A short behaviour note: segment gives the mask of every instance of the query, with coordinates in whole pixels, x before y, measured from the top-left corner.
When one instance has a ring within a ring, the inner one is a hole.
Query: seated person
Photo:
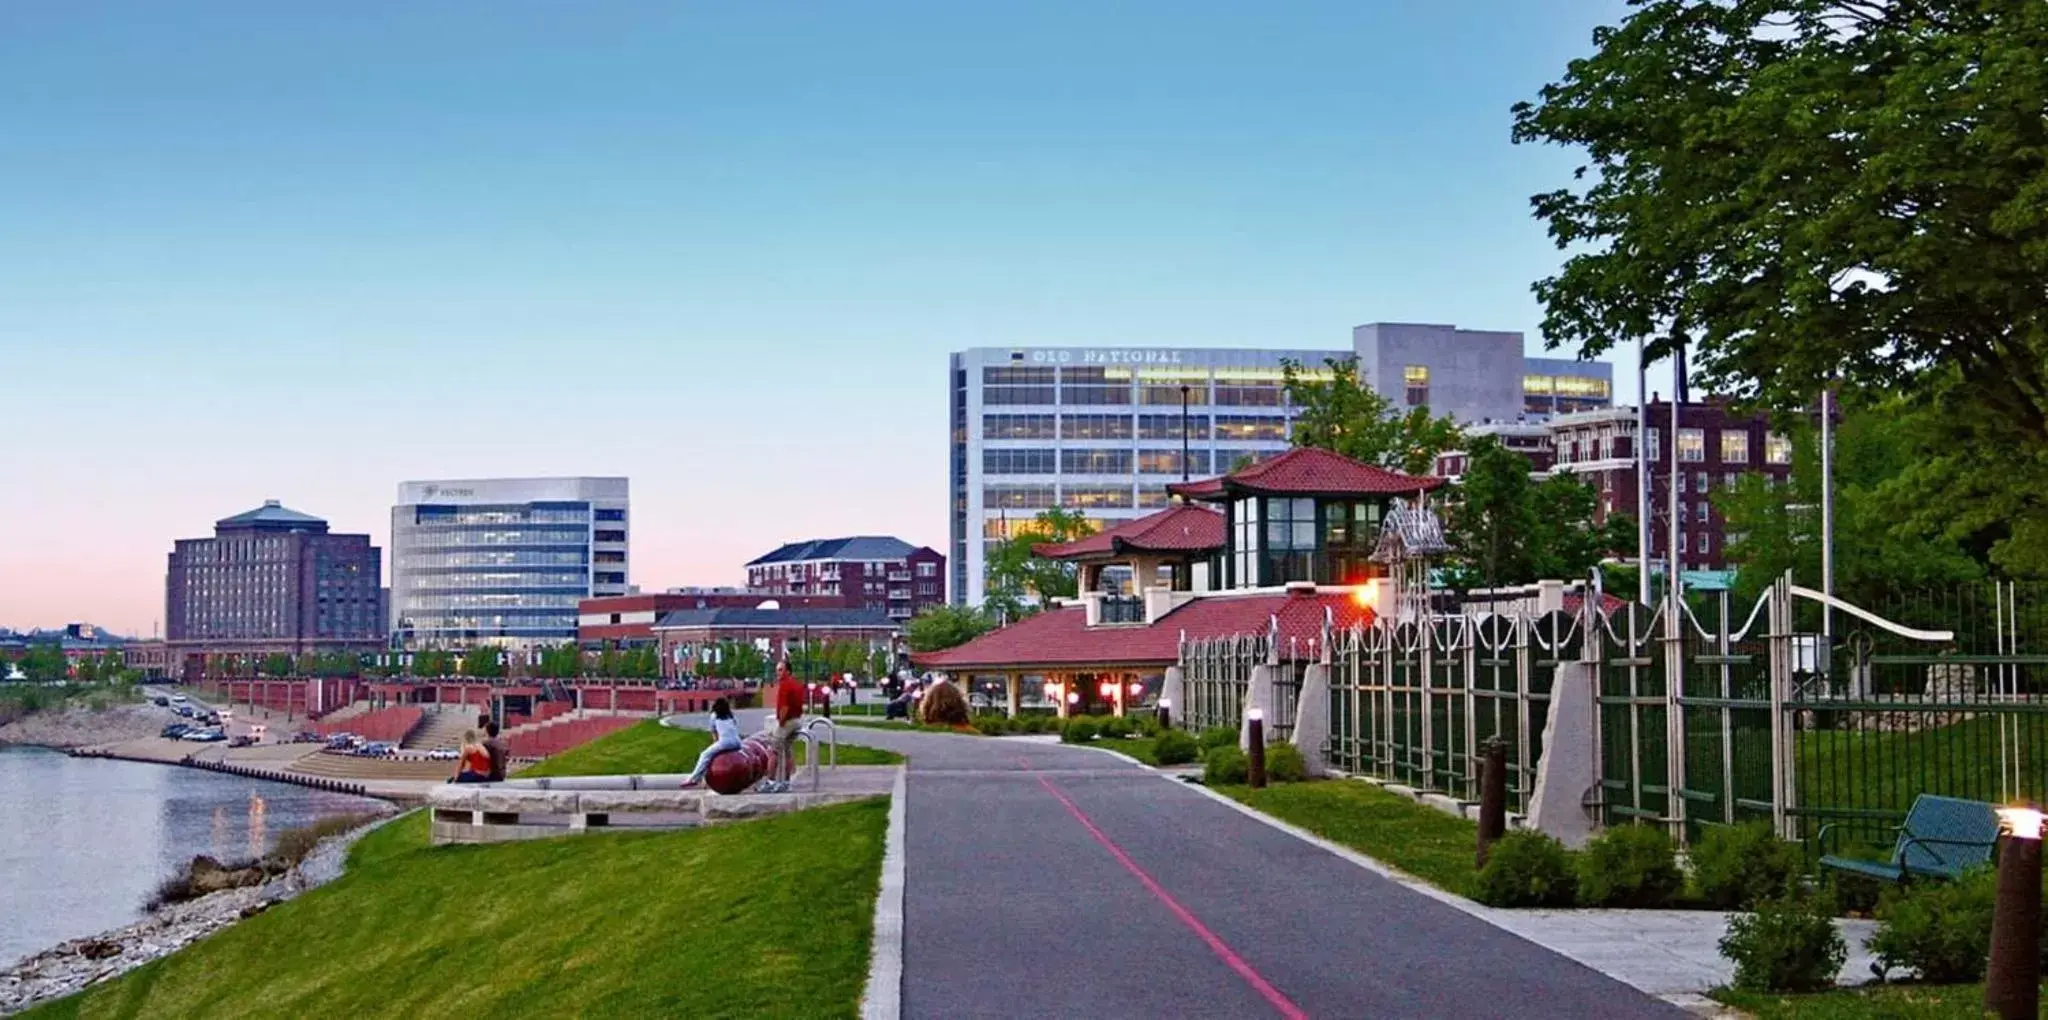
[[[483,744],[475,730],[465,730],[458,756],[458,771],[452,782],[461,783],[479,783],[490,782],[492,763],[490,752]]]
[[[719,754],[740,749],[741,741],[737,722],[734,717],[728,699],[720,698],[715,701],[712,707],[711,729],[714,735],[714,742],[701,753],[694,769],[681,784],[683,788],[691,788],[699,784],[714,758]]]

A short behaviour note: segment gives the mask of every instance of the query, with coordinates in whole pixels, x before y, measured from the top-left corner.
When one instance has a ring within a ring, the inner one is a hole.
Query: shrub
[[[1691,854],[1695,886],[1702,901],[1719,910],[1747,910],[1762,900],[1785,894],[1804,875],[1805,855],[1797,844],[1777,838],[1769,823],[1760,821],[1737,826],[1717,825],[1708,827]]]
[[[1666,905],[1683,887],[1684,877],[1677,864],[1675,848],[1663,829],[1647,825],[1627,825],[1610,828],[1591,841],[1578,859],[1578,897],[1584,905],[1652,908]]]
[[[1155,715],[1148,713],[1142,713],[1132,717],[1127,717],[1132,724],[1132,731],[1134,735],[1145,737],[1154,737],[1164,730],[1159,724]]]
[[[1266,746],[1266,772],[1268,780],[1274,782],[1298,782],[1307,778],[1305,762],[1298,748],[1290,743],[1273,743]]]
[[[1022,731],[1031,734],[1039,734],[1046,732],[1048,717],[1042,715],[1034,714],[1022,718]]]
[[[1246,781],[1247,760],[1243,752],[1233,745],[1209,748],[1203,758],[1204,763],[1203,782],[1209,786],[1240,784]]]
[[[958,688],[948,681],[939,681],[932,684],[924,693],[919,702],[920,719],[925,725],[948,727],[967,726],[970,720],[968,703]]]
[[[380,815],[375,813],[362,812],[326,816],[304,826],[287,829],[280,833],[268,858],[287,868],[300,864],[322,840],[345,833],[376,820]]]
[[[1911,968],[1925,981],[1944,984],[1974,982],[1983,976],[1989,950],[1996,891],[1995,870],[1983,867],[1947,883],[1925,883],[1887,892],[1878,907],[1879,928],[1868,944],[1882,968]]]
[[[1070,719],[1061,729],[1061,742],[1076,744],[1084,744],[1094,740],[1098,732],[1096,724],[1091,719]]]
[[[1736,964],[1734,985],[1741,990],[1765,992],[1802,992],[1830,988],[1847,955],[1847,947],[1833,920],[1814,897],[1794,893],[1759,903],[1755,912],[1733,915],[1718,947],[1722,955]]]
[[[1215,726],[1202,730],[1198,737],[1199,745],[1205,752],[1214,748],[1237,745],[1239,741],[1239,732],[1233,728],[1222,726]]]
[[[1476,888],[1477,898],[1482,902],[1495,907],[1530,907],[1569,906],[1575,901],[1576,885],[1570,854],[1557,840],[1539,832],[1522,830],[1508,833],[1491,847],[1485,866],[1479,871]]]
[[[1890,884],[1872,876],[1840,871],[1831,873],[1828,883],[1828,892],[1837,908],[1851,914],[1866,916],[1873,914]]]
[[[1165,730],[1153,740],[1153,756],[1158,765],[1178,765],[1193,762],[1200,756],[1200,747],[1194,735],[1178,730]]]
[[[1130,721],[1123,717],[1109,716],[1099,721],[1098,728],[1101,736],[1107,738],[1121,738],[1129,736],[1132,728]]]
[[[1000,717],[986,716],[977,716],[974,722],[975,729],[983,735],[992,736],[1002,735],[1010,731],[1006,720]]]

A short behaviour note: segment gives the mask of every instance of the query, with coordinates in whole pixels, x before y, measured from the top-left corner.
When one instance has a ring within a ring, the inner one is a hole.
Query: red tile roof
[[[1132,520],[1091,536],[1063,543],[1045,543],[1032,546],[1035,555],[1053,560],[1117,554],[1129,551],[1158,552],[1201,552],[1219,549],[1224,545],[1224,519],[1221,513],[1202,507],[1183,504]]]
[[[1283,647],[1292,641],[1307,655],[1321,637],[1326,608],[1341,628],[1372,619],[1372,612],[1343,591],[1307,593],[1220,594],[1196,598],[1150,625],[1085,626],[1085,609],[1078,606],[1048,610],[954,648],[911,656],[916,666],[937,670],[1016,669],[1024,671],[1072,669],[1160,668],[1177,662],[1181,637],[1198,638],[1265,633],[1272,618],[1278,618]]]
[[[1410,475],[1367,464],[1327,450],[1304,447],[1291,450],[1228,475],[1196,482],[1167,485],[1168,491],[1191,499],[1222,499],[1236,493],[1270,495],[1329,496],[1394,495],[1435,489],[1445,482],[1442,478]]]

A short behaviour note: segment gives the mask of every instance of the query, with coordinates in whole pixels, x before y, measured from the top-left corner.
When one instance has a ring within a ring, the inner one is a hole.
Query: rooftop
[[[1096,534],[1064,543],[1042,543],[1033,546],[1033,553],[1044,558],[1064,560],[1142,552],[1200,553],[1222,548],[1225,543],[1225,526],[1222,514],[1204,507],[1182,504],[1125,522]]]
[[[215,529],[226,530],[245,529],[325,532],[329,526],[326,520],[284,507],[278,500],[265,500],[261,507],[215,521]]]
[[[837,560],[892,560],[901,559],[917,551],[918,547],[891,536],[854,536],[838,538],[805,540],[786,544],[762,556],[748,562],[747,566],[784,563]]]
[[[1245,495],[1312,496],[1346,497],[1416,493],[1442,486],[1443,478],[1413,476],[1357,461],[1326,449],[1299,447],[1224,476],[1188,483],[1169,484],[1168,492],[1190,499],[1214,501]]]

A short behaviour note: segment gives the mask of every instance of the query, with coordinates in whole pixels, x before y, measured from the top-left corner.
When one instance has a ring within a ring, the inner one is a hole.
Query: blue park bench
[[[1966,871],[1991,861],[2001,826],[1994,806],[1983,802],[1924,794],[1916,797],[1903,824],[1897,827],[1898,837],[1889,861],[1874,861],[1828,854],[1820,860],[1822,866],[1897,883],[1920,877],[1952,879]],[[1832,823],[1821,828],[1817,839],[1824,850],[1831,830],[1838,826]]]

